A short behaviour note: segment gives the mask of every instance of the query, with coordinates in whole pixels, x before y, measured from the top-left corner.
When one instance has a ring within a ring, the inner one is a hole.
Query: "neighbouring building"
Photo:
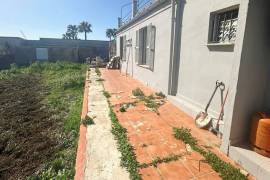
[[[40,38],[40,40],[28,40],[16,37],[0,37],[0,68],[4,68],[9,67],[10,63],[15,63],[19,65],[25,65],[37,60],[42,61],[46,60],[51,61],[63,60],[70,61],[80,62],[84,62],[86,57],[94,58],[98,56],[107,61],[108,61],[109,57],[109,41],[89,40],[71,40],[48,38]]]
[[[262,156],[250,150],[248,145],[250,129],[251,117],[254,112],[262,111],[270,108],[270,54],[270,20],[270,1],[266,0],[147,0],[141,1],[131,0],[131,13],[118,19],[119,27],[117,34],[117,54],[122,60],[121,71],[137,79],[156,90],[161,91],[168,95],[169,100],[190,115],[194,116],[203,109],[209,99],[217,80],[224,82],[226,87],[224,91],[216,93],[208,113],[217,118],[221,110],[221,104],[228,89],[229,94],[225,107],[224,117],[221,124],[222,140],[221,150],[259,179],[270,179],[270,159]]]

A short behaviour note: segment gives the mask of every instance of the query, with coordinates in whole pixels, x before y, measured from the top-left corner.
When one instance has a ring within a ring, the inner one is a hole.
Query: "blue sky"
[[[62,34],[66,32],[66,26],[69,24],[78,24],[82,21],[87,21],[91,23],[93,27],[93,33],[88,34],[88,39],[97,39],[102,40],[106,39],[105,32],[107,28],[117,28],[117,19],[120,15],[121,6],[132,1],[130,0],[0,0],[1,4],[0,19],[0,36],[11,36],[22,37],[20,31],[23,31],[27,38],[28,39],[38,39],[41,37],[62,38]],[[79,38],[83,39],[83,34],[81,34]]]

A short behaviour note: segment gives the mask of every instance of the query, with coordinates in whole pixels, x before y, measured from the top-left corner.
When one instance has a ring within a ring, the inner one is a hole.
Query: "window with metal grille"
[[[227,10],[229,11],[217,12],[211,13],[210,18],[210,25],[209,42],[212,43],[232,43],[235,41],[236,37],[237,28],[238,20],[238,15],[239,9],[237,8],[238,9]]]

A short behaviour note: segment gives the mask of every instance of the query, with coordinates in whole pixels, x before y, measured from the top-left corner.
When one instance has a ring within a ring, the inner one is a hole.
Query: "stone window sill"
[[[236,44],[234,42],[230,42],[232,43],[228,42],[224,43],[220,42],[221,43],[208,43],[207,46],[233,46]]]
[[[142,65],[138,64],[138,66],[146,69],[150,69],[150,66],[146,65]]]

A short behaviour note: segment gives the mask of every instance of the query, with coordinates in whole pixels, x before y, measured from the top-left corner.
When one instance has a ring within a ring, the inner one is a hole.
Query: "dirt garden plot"
[[[55,130],[56,130],[57,126],[50,117],[51,115],[41,103],[43,90],[39,82],[41,77],[30,75],[22,75],[24,76],[15,77],[9,80],[1,81],[0,84],[0,156],[0,177],[4,179],[19,179],[31,175],[38,168],[40,164],[44,163],[47,159],[51,159],[53,154],[59,149],[59,145],[56,140],[52,135]]]
[[[80,123],[80,114],[81,108],[82,92],[84,81],[84,76],[86,68],[81,65],[70,63],[52,63],[38,64],[38,63],[26,68],[17,68],[6,71],[0,71],[0,179],[49,179],[53,178],[72,179],[74,175],[74,164],[75,160],[78,131]],[[74,77],[81,77],[75,81]]]

